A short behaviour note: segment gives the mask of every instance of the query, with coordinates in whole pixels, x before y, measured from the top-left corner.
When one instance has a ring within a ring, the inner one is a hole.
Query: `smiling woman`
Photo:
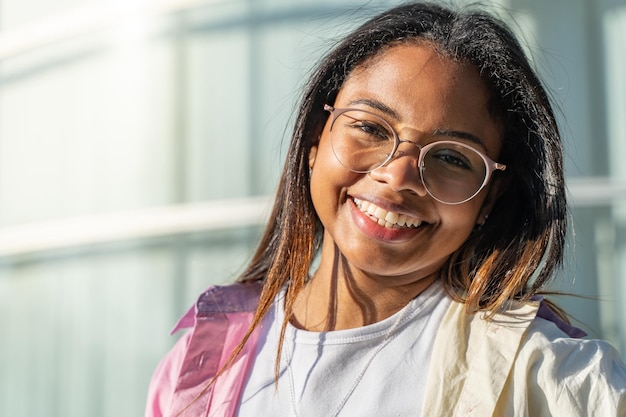
[[[626,367],[613,348],[603,341],[574,339],[579,335],[540,294],[562,261],[567,216],[560,135],[545,91],[510,31],[494,17],[478,11],[455,12],[432,4],[416,3],[397,7],[372,18],[345,38],[319,63],[303,96],[271,219],[252,261],[235,285],[207,289],[176,328],[192,327],[160,364],[151,383],[146,416],[286,416],[390,415],[397,416],[622,416],[626,411]]]
[[[497,177],[486,187],[480,188],[484,183],[486,168],[481,169],[481,178],[477,186],[470,173],[449,162],[442,168],[443,161],[449,161],[451,150],[462,147],[467,152],[485,152],[494,159],[498,158],[502,143],[502,134],[497,120],[488,113],[489,92],[474,67],[443,57],[430,46],[401,45],[388,49],[370,63],[366,62],[344,82],[335,100],[336,107],[356,106],[383,117],[383,113],[375,107],[389,109],[385,115],[406,142],[387,158],[383,155],[381,166],[355,172],[340,163],[344,154],[338,155],[331,142],[351,140],[343,128],[330,132],[331,118],[327,122],[318,144],[312,147],[308,158],[311,171],[311,195],[315,211],[324,227],[321,264],[310,283],[304,290],[304,296],[318,288],[329,288],[328,279],[335,279],[324,260],[331,257],[333,251],[338,250],[357,283],[377,309],[389,314],[405,305],[433,281],[449,256],[463,244],[476,225],[483,222],[502,190],[502,177]],[[375,206],[384,213],[403,214],[420,222],[419,228],[395,227],[389,228],[379,224],[380,219],[363,213],[354,203],[355,198]],[[420,145],[426,149],[429,161],[431,145],[438,149],[438,163],[425,165],[423,154],[414,152]],[[348,307],[353,297],[343,299],[345,280],[339,277],[338,295],[347,315],[357,306]],[[440,185],[447,189],[437,197],[452,200],[448,205],[428,195],[441,189]],[[315,294],[313,298],[323,305],[328,303],[328,297]],[[458,137],[480,138],[476,143]],[[359,103],[382,103],[376,107]],[[393,307],[388,304],[391,297],[397,303]],[[441,157],[445,149],[448,159]],[[450,144],[441,150],[441,144]],[[446,174],[434,175],[445,170]],[[457,134],[440,132],[463,132]]]

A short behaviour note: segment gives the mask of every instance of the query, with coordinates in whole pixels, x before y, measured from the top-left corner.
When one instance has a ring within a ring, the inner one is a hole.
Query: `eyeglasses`
[[[324,109],[332,115],[330,134],[332,149],[338,161],[345,167],[354,172],[361,173],[368,173],[386,165],[391,161],[402,143],[409,143],[419,148],[418,166],[421,180],[428,194],[438,201],[447,204],[460,204],[468,201],[478,194],[485,186],[495,170],[506,170],[506,165],[495,162],[483,153],[466,144],[454,141],[436,141],[423,146],[407,140],[402,140],[390,124],[380,116],[368,111],[352,108],[335,108],[329,105],[324,105]]]

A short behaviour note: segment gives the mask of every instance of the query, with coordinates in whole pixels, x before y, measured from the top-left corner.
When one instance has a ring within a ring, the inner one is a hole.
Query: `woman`
[[[416,3],[400,6],[375,17],[351,33],[324,58],[312,76],[303,97],[271,219],[252,261],[236,285],[208,289],[176,328],[192,327],[160,364],[150,387],[146,416],[359,416],[624,416],[626,412],[626,368],[614,350],[603,342],[572,339],[577,334],[537,297],[562,260],[567,218],[560,137],[546,92],[507,27],[482,12],[456,12],[431,4]]]

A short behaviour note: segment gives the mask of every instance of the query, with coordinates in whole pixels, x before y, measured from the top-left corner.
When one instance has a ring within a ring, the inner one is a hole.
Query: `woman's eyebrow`
[[[399,114],[394,110],[390,107],[383,103],[377,100],[371,99],[357,99],[349,102],[350,106],[359,104],[368,106],[373,108],[397,120],[400,118]]]
[[[356,105],[365,105],[379,111],[396,120],[400,119],[399,115],[395,110],[383,103],[377,100],[364,98],[352,100],[348,103],[349,106]],[[432,132],[432,136],[443,136],[460,139],[464,139],[480,146],[484,149],[487,149],[484,141],[477,136],[467,132],[451,130],[449,129],[438,129]]]
[[[477,136],[470,133],[459,131],[444,129],[438,129],[432,132],[432,136],[443,136],[450,137],[467,140],[480,146],[485,149],[487,149],[485,143],[482,139]]]

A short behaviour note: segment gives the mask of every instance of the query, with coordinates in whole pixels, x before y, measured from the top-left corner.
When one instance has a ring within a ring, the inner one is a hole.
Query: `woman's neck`
[[[299,328],[311,331],[327,331],[340,330],[365,326],[386,319],[400,310],[427,288],[436,280],[436,274],[413,280],[386,278],[372,276],[360,271],[355,271],[341,264],[346,262],[336,255],[333,263],[322,263],[299,295],[294,305],[292,324]]]

